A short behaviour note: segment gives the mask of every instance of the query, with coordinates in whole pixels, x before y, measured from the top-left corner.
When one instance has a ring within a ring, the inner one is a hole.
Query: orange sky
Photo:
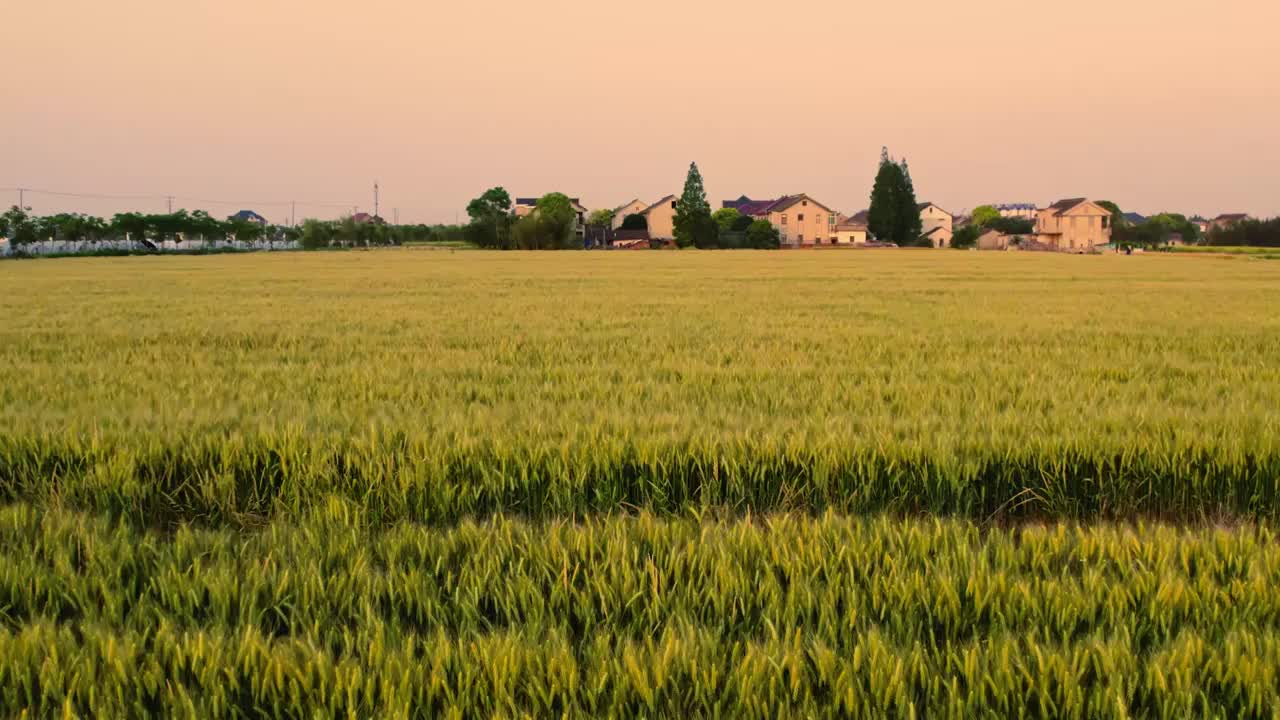
[[[230,213],[245,199],[275,222],[287,219],[287,207],[267,201],[321,200],[372,208],[371,182],[381,180],[384,216],[399,207],[401,221],[453,221],[469,199],[493,184],[525,196],[559,189],[599,208],[679,192],[689,160],[700,163],[711,200],[805,192],[845,212],[865,208],[881,144],[908,158],[919,197],[956,211],[986,202],[1048,202],[1082,194],[1139,211],[1280,213],[1280,58],[1275,43],[1280,7],[1274,0],[1014,2],[761,2],[568,0],[521,2],[370,0],[5,0],[0,10],[4,78],[0,98],[0,185],[89,193],[177,195],[177,205]],[[96,200],[28,194],[35,212],[164,210],[163,198]],[[302,206],[298,214],[336,216],[338,207]],[[191,199],[232,200],[231,205],[208,205]]]

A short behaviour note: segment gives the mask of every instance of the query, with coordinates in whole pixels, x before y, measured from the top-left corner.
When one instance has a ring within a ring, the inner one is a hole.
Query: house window
[[[677,201],[672,201],[671,203],[671,207],[674,211],[677,207]]]
[[[784,213],[781,217],[781,224],[785,226],[786,225],[787,225],[788,220],[788,216]]]
[[[804,242],[804,236],[805,235],[801,234],[797,236],[797,242],[801,244],[805,243]]]
[[[804,215],[802,214],[798,214],[797,218],[798,222],[803,222],[804,220]]]
[[[1102,219],[1102,227],[1103,229],[1107,229],[1109,225],[1109,217],[1104,216]]]
[[[803,201],[802,202],[802,206],[807,206],[807,200]]]
[[[830,244],[833,245],[837,244],[837,238],[833,237],[830,240]]]

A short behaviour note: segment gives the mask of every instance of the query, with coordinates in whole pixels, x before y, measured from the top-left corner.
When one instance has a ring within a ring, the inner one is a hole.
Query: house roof
[[[1229,213],[1227,214],[1221,214],[1215,218],[1214,222],[1223,221],[1238,221],[1248,219],[1248,213]]]
[[[996,211],[1035,210],[1039,208],[1033,203],[1012,203],[1010,204],[1001,204],[995,205]]]
[[[769,208],[768,212],[772,212],[785,210],[799,202],[806,200],[829,212],[834,212],[832,209],[808,195],[802,193],[797,195],[784,196],[780,198]]]
[[[722,201],[722,209],[740,209],[740,206],[753,202],[746,195],[742,195],[736,200],[728,200]]]
[[[249,210],[241,210],[231,216],[231,219],[260,222],[265,223],[266,221],[264,217],[253,211]]]
[[[861,210],[848,218],[849,221],[866,225],[869,221],[869,210]]]
[[[1055,214],[1061,214],[1066,212],[1083,203],[1087,202],[1087,198],[1072,198],[1058,201],[1046,209],[1051,211]]]
[[[621,211],[626,208],[639,203],[642,207],[646,205],[636,197],[634,199],[617,207],[613,208],[613,212],[617,213]]]
[[[918,203],[917,206],[918,211],[923,211],[931,206],[936,208],[946,214],[951,216],[952,214],[934,203],[930,202],[926,202],[922,203]]]
[[[676,195],[670,194],[660,199],[640,212],[639,214],[646,215],[652,210],[663,204],[676,199]]]
[[[1123,217],[1129,222],[1136,225],[1146,222],[1147,218],[1139,213],[1133,212],[1128,212],[1123,214]]]
[[[867,227],[865,223],[846,219],[837,223],[836,228],[837,231],[866,231]]]
[[[920,237],[928,237],[935,233],[946,229],[941,226],[937,226],[923,233]]]

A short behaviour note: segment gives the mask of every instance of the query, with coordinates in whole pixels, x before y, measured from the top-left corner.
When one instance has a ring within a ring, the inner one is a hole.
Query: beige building
[[[641,214],[645,215],[649,237],[655,240],[674,240],[674,220],[676,204],[678,199],[676,195],[668,195],[644,209]]]
[[[641,214],[648,208],[648,204],[637,199],[635,199],[628,203],[613,209],[614,214],[611,229],[616,230],[620,229],[623,222],[628,215],[637,214]]]
[[[835,230],[835,244],[840,245],[865,245],[868,241],[868,235],[866,223],[856,221],[851,219],[843,219],[838,221]]]
[[[726,201],[722,206],[735,208],[742,214],[757,219],[767,220],[779,231],[781,244],[795,247],[837,244],[839,213],[804,194],[783,196],[776,200],[754,201],[744,197],[736,201]]]
[[[979,236],[976,242],[976,247],[980,250],[1006,250],[1010,247],[1012,237],[996,230],[987,230]]]
[[[1210,231],[1227,227],[1236,223],[1249,219],[1249,215],[1245,213],[1230,213],[1220,215],[1208,223],[1208,230]]]
[[[1036,222],[1036,241],[1055,250],[1073,252],[1086,252],[1110,242],[1111,234],[1111,213],[1105,208],[1084,198],[1075,198],[1060,201],[1038,212]]]
[[[931,246],[937,248],[945,248],[951,246],[954,219],[952,214],[930,202],[918,204],[921,222],[921,235],[930,241]]]

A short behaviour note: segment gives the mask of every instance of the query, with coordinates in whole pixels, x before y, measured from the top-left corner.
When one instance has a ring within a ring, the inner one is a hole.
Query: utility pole
[[[373,187],[374,195],[374,214],[373,214],[375,221],[379,216],[379,186],[376,180]]]
[[[24,188],[18,188],[19,196],[19,202],[18,207],[23,210],[25,210],[24,196],[25,190]]]
[[[296,227],[296,201],[291,201],[290,224],[292,227]]]
[[[167,212],[172,215],[173,209],[173,201],[174,197],[170,195],[166,196],[167,204]]]
[[[398,212],[398,208],[393,208],[393,224],[399,225]]]

